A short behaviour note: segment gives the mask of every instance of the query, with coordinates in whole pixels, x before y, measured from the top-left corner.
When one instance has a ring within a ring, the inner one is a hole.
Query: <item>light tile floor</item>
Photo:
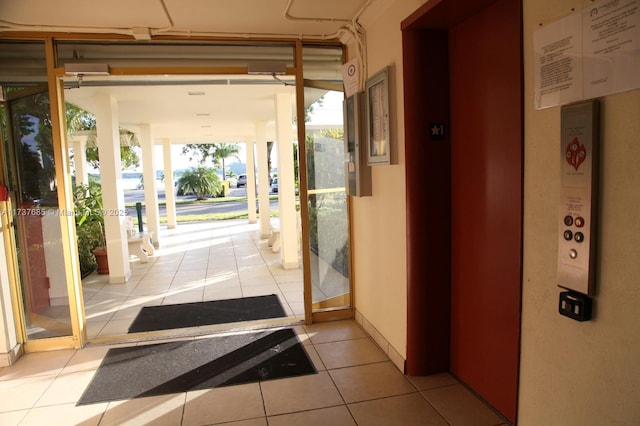
[[[0,368],[0,425],[202,425],[232,424],[237,426],[268,425],[415,425],[490,426],[507,424],[452,376],[445,374],[423,377],[408,377],[403,375],[355,321],[346,320],[318,324],[293,326],[317,370],[318,374],[220,388],[82,406],[76,404],[110,347],[145,343],[91,343],[81,350],[63,350],[26,354],[10,367]],[[105,339],[123,334],[141,306],[273,293],[278,294],[292,317],[302,313],[302,270],[284,271],[278,264],[278,255],[269,252],[265,241],[255,237],[256,230],[245,221],[214,225],[180,225],[179,232],[165,231],[166,244],[149,264],[133,263],[133,279],[124,285],[107,285],[104,277],[92,276],[84,285],[88,323],[91,336]]]
[[[452,376],[445,374],[423,377],[406,377],[394,366],[355,321],[346,320],[318,324],[293,326],[317,370],[318,374],[219,388],[82,406],[75,405],[95,372],[110,345],[90,345],[80,350],[65,350],[25,355],[13,366],[0,369],[0,425],[213,425],[224,424],[245,425],[418,425],[489,426],[506,424]],[[369,348],[365,353],[361,349],[364,341]]]
[[[304,316],[303,293],[303,274],[301,268],[284,270],[281,265],[279,253],[273,253],[266,239],[260,239],[258,224],[248,224],[246,220],[231,220],[194,223],[180,223],[176,229],[161,229],[160,247],[147,263],[140,263],[136,258],[131,262],[132,278],[125,284],[108,284],[108,275],[92,274],[82,281],[89,338],[99,338],[103,340],[111,336],[124,335],[142,307],[274,294],[278,296],[290,320]]]

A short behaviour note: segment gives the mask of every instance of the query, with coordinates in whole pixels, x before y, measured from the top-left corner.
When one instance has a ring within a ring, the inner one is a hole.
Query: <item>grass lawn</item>
[[[177,215],[176,220],[180,222],[209,221],[214,220],[247,219],[248,219],[248,212],[237,212],[233,213],[216,213],[193,215]],[[176,200],[176,204],[186,205],[189,204],[199,204],[220,203],[238,201],[247,201],[246,197],[221,197],[217,198],[209,198],[205,200],[200,200],[186,199]],[[270,215],[272,217],[278,217],[280,212],[271,210]],[[135,208],[136,203],[126,203],[124,207],[130,207]],[[160,217],[160,223],[166,223],[167,221],[166,217]],[[159,201],[158,205],[166,205],[166,201]],[[277,196],[270,196],[270,199],[277,199]],[[137,218],[134,218],[134,222],[137,226]],[[144,202],[142,204],[144,207]]]

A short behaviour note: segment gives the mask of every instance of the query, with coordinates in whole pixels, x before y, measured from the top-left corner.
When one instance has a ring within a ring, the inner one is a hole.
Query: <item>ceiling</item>
[[[1,0],[0,5],[0,30],[121,33],[141,37],[167,34],[174,35],[193,35],[197,34],[218,35],[263,36],[278,35],[334,38],[341,28],[359,18],[375,3],[384,3],[385,0],[185,0],[112,0],[96,1],[76,0]]]
[[[162,36],[204,36],[252,39],[287,38],[309,40],[343,40],[354,35],[354,31],[367,16],[378,15],[393,0],[134,0],[87,1],[83,0],[0,0],[0,33],[33,32],[122,34],[133,40],[152,40]],[[120,126],[134,131],[139,124],[151,124],[154,137],[171,139],[174,143],[217,142],[242,141],[254,134],[256,121],[268,122],[269,138],[274,138],[275,93],[287,92],[292,94],[292,113],[295,113],[295,90],[290,76],[277,76],[288,84],[269,76],[246,75],[152,76],[133,76],[83,77],[82,85],[77,89],[76,77],[65,77],[65,99],[89,111],[95,110],[95,101],[100,94],[108,94],[117,100]],[[309,105],[326,91],[306,88],[304,104]],[[340,80],[340,68],[332,64],[326,71],[332,81]],[[103,61],[113,67],[115,58],[87,58],[94,62]],[[315,70],[319,79],[325,73],[321,70]],[[269,56],[260,59],[268,62]]]
[[[101,96],[107,95],[116,99],[120,127],[137,133],[141,124],[150,124],[154,139],[167,138],[174,144],[195,143],[240,142],[253,139],[257,122],[267,122],[268,138],[275,139],[275,102],[277,93],[291,93],[291,112],[295,115],[295,88],[276,81],[270,76],[234,76],[168,76],[160,78],[143,76],[135,79],[118,79],[114,77],[95,79],[88,78],[78,89],[70,83],[65,91],[65,100],[93,113]],[[117,84],[112,86],[90,86],[98,81],[102,84]],[[74,78],[65,78],[72,84]]]

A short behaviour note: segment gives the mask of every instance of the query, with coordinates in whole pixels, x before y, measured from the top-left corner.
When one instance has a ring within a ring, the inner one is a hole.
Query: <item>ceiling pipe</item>
[[[225,38],[260,39],[291,39],[324,40],[339,39],[345,30],[341,29],[332,34],[310,34],[288,33],[244,33],[195,31],[185,30],[164,29],[149,29],[151,35],[166,35],[200,37]],[[72,26],[57,26],[35,25],[16,24],[8,21],[0,20],[0,32],[5,31],[9,32],[14,31],[42,32],[55,33],[78,33],[111,34],[126,35],[135,38],[134,29],[121,28],[117,27],[94,27]]]
[[[359,60],[359,65],[361,69],[359,81],[358,80],[359,91],[364,90],[364,85],[366,80],[367,72],[366,46],[364,42],[364,36],[365,32],[358,20],[374,0],[366,0],[352,19],[336,18],[326,18],[298,17],[294,16],[289,12],[295,0],[288,0],[284,13],[284,17],[289,20],[300,21],[329,22],[342,22],[346,24],[341,30],[348,32],[356,40],[357,51],[356,55]]]
[[[284,17],[290,20],[305,21],[328,22],[340,22],[351,23],[353,19],[335,18],[324,18],[302,17],[297,17],[290,14],[290,10],[293,4],[294,0],[289,0],[284,12]]]
[[[286,19],[293,20],[316,21],[317,22],[342,22],[351,24],[357,21],[362,14],[369,6],[374,0],[366,0],[361,7],[357,13],[351,19],[341,18],[324,18],[302,17],[298,17],[291,15],[290,10],[295,0],[289,0],[284,12],[284,16]]]

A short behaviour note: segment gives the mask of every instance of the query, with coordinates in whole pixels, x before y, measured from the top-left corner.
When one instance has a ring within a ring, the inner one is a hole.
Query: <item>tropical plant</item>
[[[230,157],[238,158],[237,154],[239,153],[239,148],[238,144],[232,143],[233,144],[222,143],[218,145],[215,154],[217,158],[221,161],[223,173],[224,177],[225,165],[225,160]]]
[[[132,146],[124,145],[120,145],[121,167],[123,170],[132,169],[139,167],[140,162],[138,154]],[[99,151],[97,146],[90,146],[88,143],[86,150],[86,157],[87,163],[96,169],[99,167]]]
[[[72,136],[75,132],[82,131],[88,131],[89,133],[87,141],[86,156],[87,163],[96,169],[99,167],[99,151],[97,147],[96,140],[97,135],[96,128],[96,119],[94,115],[70,103],[66,103],[66,121],[68,134]],[[120,149],[122,169],[127,169],[139,167],[140,163],[139,156],[135,149],[136,141],[135,134],[125,129],[120,129]]]
[[[225,189],[224,188],[214,169],[202,166],[200,166],[190,169],[192,170],[186,172],[179,178],[177,188],[178,193],[187,194],[185,193],[193,192],[198,200],[202,200],[206,199],[207,195],[212,195],[216,196]]]
[[[90,181],[88,185],[78,185],[74,187],[73,192],[75,211],[76,234],[77,238],[80,268],[82,276],[92,272],[97,266],[93,250],[105,246],[104,223],[102,196],[101,185],[96,182]]]
[[[216,143],[212,144],[187,144],[182,147],[182,154],[190,154],[189,161],[196,160],[200,165],[204,165],[209,159],[214,166],[222,165],[223,175],[223,179],[225,176],[225,160],[230,157],[238,158],[237,154],[239,153],[240,149],[238,143]]]

